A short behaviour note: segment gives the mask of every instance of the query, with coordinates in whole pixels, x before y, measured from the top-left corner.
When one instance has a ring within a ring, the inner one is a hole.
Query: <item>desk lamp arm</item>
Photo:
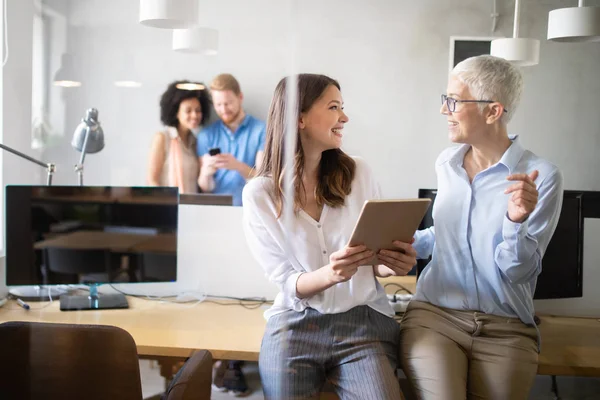
[[[47,183],[49,187],[52,183],[52,178],[54,173],[56,169],[56,165],[52,163],[45,163],[41,161],[35,159],[27,155],[0,143],[0,148],[16,155],[31,162],[43,167],[47,169]]]

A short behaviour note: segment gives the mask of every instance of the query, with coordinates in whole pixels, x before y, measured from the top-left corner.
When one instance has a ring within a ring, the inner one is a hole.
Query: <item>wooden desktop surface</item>
[[[58,301],[46,306],[49,303],[31,303],[32,310],[26,311],[12,301],[0,308],[0,322],[21,320],[25,321],[112,325],[125,329],[132,335],[137,345],[140,356],[146,358],[165,358],[184,359],[200,348],[209,350],[215,359],[257,360],[266,322],[263,317],[264,307],[256,309],[247,309],[231,301],[221,301],[230,305],[220,305],[206,301],[200,303],[176,304],[129,297],[130,309],[95,311],[60,311]],[[553,375],[600,376],[600,319],[593,319],[541,316],[542,351],[539,357],[539,375]],[[414,277],[384,279],[384,283],[398,282],[410,290],[414,289]],[[391,284],[387,292],[394,291]]]

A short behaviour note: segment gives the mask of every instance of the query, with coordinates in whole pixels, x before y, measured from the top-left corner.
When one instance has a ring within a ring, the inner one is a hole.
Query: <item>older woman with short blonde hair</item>
[[[506,60],[490,56],[479,56],[464,60],[455,67],[450,76],[446,94],[442,95],[441,113],[447,117],[450,141],[460,145],[442,151],[435,164],[438,181],[438,190],[433,210],[434,226],[416,233],[414,245],[418,258],[433,257],[419,278],[416,293],[401,323],[401,358],[405,372],[419,399],[526,399],[537,372],[540,337],[534,321],[533,297],[544,253],[556,227],[561,209],[563,178],[557,167],[522,147],[517,137],[508,135],[507,125],[516,111],[522,91],[523,81],[520,71]]]

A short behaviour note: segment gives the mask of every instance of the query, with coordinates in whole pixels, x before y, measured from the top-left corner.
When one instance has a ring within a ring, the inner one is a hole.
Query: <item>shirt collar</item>
[[[508,169],[510,174],[512,174],[522,157],[524,152],[524,148],[520,144],[518,140],[518,135],[509,135],[509,138],[512,142],[511,146],[506,150],[502,157],[499,161],[499,163],[505,165]]]
[[[506,166],[510,173],[512,174],[522,157],[524,152],[524,148],[520,144],[518,140],[518,135],[508,135],[512,143],[502,156],[498,163]],[[440,160],[440,163],[448,162],[455,167],[461,167],[463,163],[465,155],[471,146],[467,144],[464,144],[457,147],[454,151],[449,153],[444,159]]]
[[[243,128],[247,125],[249,124],[251,116],[247,113],[244,118],[238,127],[238,128],[235,133],[237,133]],[[219,120],[221,126],[226,132],[232,136],[236,136],[235,135],[225,124],[222,120]]]

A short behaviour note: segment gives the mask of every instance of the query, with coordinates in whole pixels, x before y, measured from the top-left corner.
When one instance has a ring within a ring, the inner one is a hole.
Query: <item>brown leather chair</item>
[[[22,322],[7,322],[0,325],[0,398],[31,400],[43,399],[47,400],[84,398],[90,400],[102,399],[121,400],[142,399],[142,392],[138,357],[136,345],[130,334],[123,329],[111,326]],[[209,352],[200,351],[187,361],[172,383],[166,396],[168,400],[210,399],[212,359]]]
[[[42,323],[24,322],[7,322],[0,325],[0,350],[2,361],[0,365],[0,393],[8,394],[7,399],[75,399],[79,398],[124,400],[141,399],[142,393],[137,350],[134,340],[128,332],[112,326]]]
[[[210,400],[211,394],[212,372],[212,356],[210,352],[203,350],[197,352],[191,357],[186,362],[175,376],[161,400]]]

